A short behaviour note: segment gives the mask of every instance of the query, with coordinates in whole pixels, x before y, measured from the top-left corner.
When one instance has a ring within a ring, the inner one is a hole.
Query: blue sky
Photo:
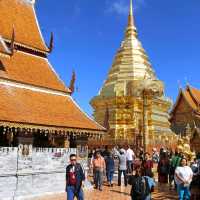
[[[55,47],[49,58],[55,69],[65,83],[69,85],[70,80],[73,69],[75,70],[77,78],[76,84],[77,90],[73,96],[78,103],[87,113],[92,114],[92,109],[89,104],[90,99],[97,94],[103,83],[111,66],[113,58],[124,36],[124,32],[127,22],[129,0],[36,0],[36,10],[42,32],[48,44],[51,30],[54,34],[55,38]],[[140,40],[147,53],[159,79],[164,81],[166,89],[166,95],[175,100],[178,93],[178,80],[183,87],[188,82],[195,87],[200,88],[200,61],[200,0],[134,0],[134,13]]]

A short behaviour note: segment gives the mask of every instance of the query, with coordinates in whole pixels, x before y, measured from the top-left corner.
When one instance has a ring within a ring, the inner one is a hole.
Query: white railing
[[[69,162],[69,158],[70,154],[78,154],[77,149],[51,148],[32,148],[32,146],[28,146],[24,146],[14,147],[0,147],[0,199],[2,200],[7,199],[30,199],[34,195],[41,195],[47,193],[64,192],[65,188],[65,171],[66,167]],[[87,156],[80,158],[80,162],[86,169],[87,165]]]

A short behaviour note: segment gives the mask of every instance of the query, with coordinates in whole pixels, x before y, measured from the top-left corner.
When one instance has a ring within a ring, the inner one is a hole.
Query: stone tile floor
[[[103,188],[103,191],[94,190],[94,189],[86,191],[85,192],[85,200],[131,200],[130,195],[130,186],[126,187],[122,186],[121,187],[114,185],[114,187],[109,187],[105,185]],[[175,191],[170,191],[168,186],[164,186],[164,185],[157,188],[156,188],[154,193],[153,194],[153,200],[178,200],[177,195]],[[36,199],[37,200],[66,200],[66,195],[64,192],[63,194],[59,194],[50,196],[41,197]]]

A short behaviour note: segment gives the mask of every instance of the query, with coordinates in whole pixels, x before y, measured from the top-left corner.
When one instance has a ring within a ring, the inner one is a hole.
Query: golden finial
[[[137,35],[137,33],[134,21],[133,10],[133,4],[132,0],[130,0],[130,6],[128,18],[128,24],[126,33],[126,37],[128,37],[132,35],[138,36]]]
[[[130,27],[134,26],[133,12],[133,5],[132,0],[130,0],[130,7],[128,19],[128,26]]]
[[[132,16],[133,16],[133,5],[132,0],[130,0],[130,8],[129,15]]]

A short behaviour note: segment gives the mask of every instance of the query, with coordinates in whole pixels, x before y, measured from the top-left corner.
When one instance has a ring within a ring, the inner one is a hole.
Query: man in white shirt
[[[187,160],[184,158],[182,158],[180,162],[181,166],[176,168],[175,173],[175,181],[177,185],[177,188],[179,196],[179,200],[183,200],[184,198],[188,200],[189,200],[191,195],[190,192],[189,187],[191,183],[193,175],[193,173],[190,167],[188,166],[187,165]]]
[[[135,157],[135,155],[133,151],[130,147],[129,145],[128,148],[126,152],[127,164],[127,170],[129,174],[132,174],[133,170],[133,165]]]

